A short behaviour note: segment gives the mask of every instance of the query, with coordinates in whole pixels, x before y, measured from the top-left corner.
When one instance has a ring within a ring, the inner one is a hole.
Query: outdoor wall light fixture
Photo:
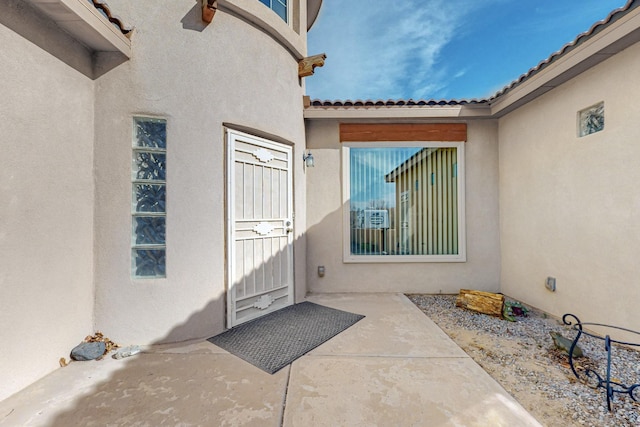
[[[304,163],[307,168],[314,167],[314,158],[311,152],[309,150],[305,153],[303,153],[303,159]]]

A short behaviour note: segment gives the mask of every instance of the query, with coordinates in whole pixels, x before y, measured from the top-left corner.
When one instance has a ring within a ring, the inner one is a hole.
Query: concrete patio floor
[[[157,426],[161,425],[242,426],[534,426],[541,425],[429,319],[402,294],[323,294],[309,296],[308,300],[323,305],[366,315],[363,320],[273,375],[266,373],[206,341],[170,346],[156,346],[136,356],[120,360],[109,358],[99,361],[71,363],[0,403],[0,426]]]

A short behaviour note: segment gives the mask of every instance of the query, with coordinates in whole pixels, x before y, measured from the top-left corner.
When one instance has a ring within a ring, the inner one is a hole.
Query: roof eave
[[[99,52],[118,52],[127,58],[131,58],[131,42],[127,36],[131,31],[124,28],[120,20],[112,16],[107,6],[98,0],[97,5],[86,0],[27,0],[80,42],[92,50]]]
[[[425,106],[385,106],[365,108],[339,107],[319,107],[313,106],[307,107],[304,111],[304,119],[311,119],[365,120],[380,120],[391,119],[398,120],[443,119],[489,118],[491,110],[488,104],[472,104],[467,105]]]

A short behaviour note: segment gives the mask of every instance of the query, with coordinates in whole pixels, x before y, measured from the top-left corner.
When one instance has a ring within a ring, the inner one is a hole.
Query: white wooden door
[[[236,131],[228,131],[228,164],[227,215],[228,251],[227,326],[232,327],[287,306],[293,304],[293,232],[291,147]]]

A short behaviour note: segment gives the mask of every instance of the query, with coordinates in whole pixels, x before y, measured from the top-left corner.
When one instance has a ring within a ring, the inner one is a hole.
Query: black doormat
[[[308,302],[303,302],[279,310],[231,329],[207,340],[270,374],[274,373],[351,326],[366,316],[351,313]]]

